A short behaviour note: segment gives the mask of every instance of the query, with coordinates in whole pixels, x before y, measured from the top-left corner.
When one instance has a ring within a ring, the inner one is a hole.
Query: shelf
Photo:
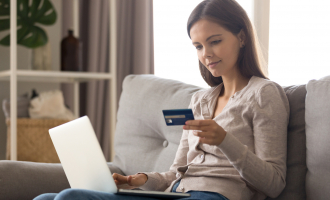
[[[65,82],[69,83],[76,82],[86,82],[92,80],[109,80],[113,77],[112,74],[108,73],[103,73],[81,72],[74,72],[52,71],[47,71],[27,70],[17,70],[17,80],[19,81],[36,82],[50,82],[61,83]],[[4,71],[0,71],[0,81],[9,81],[10,79],[10,70],[6,70]]]
[[[10,35],[13,37],[10,37],[10,55],[10,70],[0,70],[0,81],[10,81],[10,102],[11,107],[10,111],[11,113],[10,118],[11,122],[10,127],[11,131],[10,135],[11,139],[10,148],[10,154],[11,160],[17,160],[17,92],[18,86],[17,82],[38,82],[69,83],[73,83],[73,100],[74,104],[73,109],[76,117],[79,117],[79,92],[80,86],[79,82],[85,82],[93,80],[109,80],[108,83],[109,106],[110,124],[109,128],[110,134],[110,146],[111,156],[110,161],[113,161],[115,155],[114,148],[114,135],[116,126],[117,106],[117,61],[116,63],[117,57],[117,26],[116,9],[117,5],[115,0],[109,0],[109,41],[109,69],[109,73],[79,72],[46,71],[28,70],[21,70],[17,69],[17,8],[17,0],[10,0]],[[78,16],[79,0],[74,0],[73,18],[75,33],[79,33],[79,20]]]

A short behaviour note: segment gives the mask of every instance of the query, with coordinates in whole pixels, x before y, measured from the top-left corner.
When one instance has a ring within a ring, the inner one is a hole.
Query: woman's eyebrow
[[[217,35],[213,35],[207,38],[206,41],[207,41],[213,37],[217,36],[221,36],[223,34],[215,34]],[[195,42],[192,44],[199,44],[199,42]]]

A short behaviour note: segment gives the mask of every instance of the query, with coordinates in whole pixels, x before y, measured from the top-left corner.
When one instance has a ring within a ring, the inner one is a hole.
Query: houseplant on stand
[[[50,45],[48,41],[48,37],[46,31],[39,26],[39,24],[46,25],[51,25],[55,23],[57,18],[57,14],[55,9],[50,0],[17,0],[17,44],[24,46],[31,49],[32,53],[32,69],[51,69],[51,62]],[[0,0],[0,31],[10,30],[10,0]],[[10,46],[10,34],[0,39],[0,44],[6,46]]]

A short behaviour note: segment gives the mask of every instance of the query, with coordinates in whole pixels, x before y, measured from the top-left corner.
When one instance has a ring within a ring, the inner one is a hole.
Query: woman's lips
[[[221,60],[220,61],[211,63],[208,65],[210,68],[214,68]]]

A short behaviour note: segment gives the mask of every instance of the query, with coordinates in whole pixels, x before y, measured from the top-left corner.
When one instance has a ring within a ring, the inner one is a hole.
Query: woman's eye
[[[197,48],[195,49],[199,50],[203,47],[200,45],[195,47]]]
[[[215,40],[217,41],[212,41],[211,44],[217,44],[221,42],[221,40]]]

